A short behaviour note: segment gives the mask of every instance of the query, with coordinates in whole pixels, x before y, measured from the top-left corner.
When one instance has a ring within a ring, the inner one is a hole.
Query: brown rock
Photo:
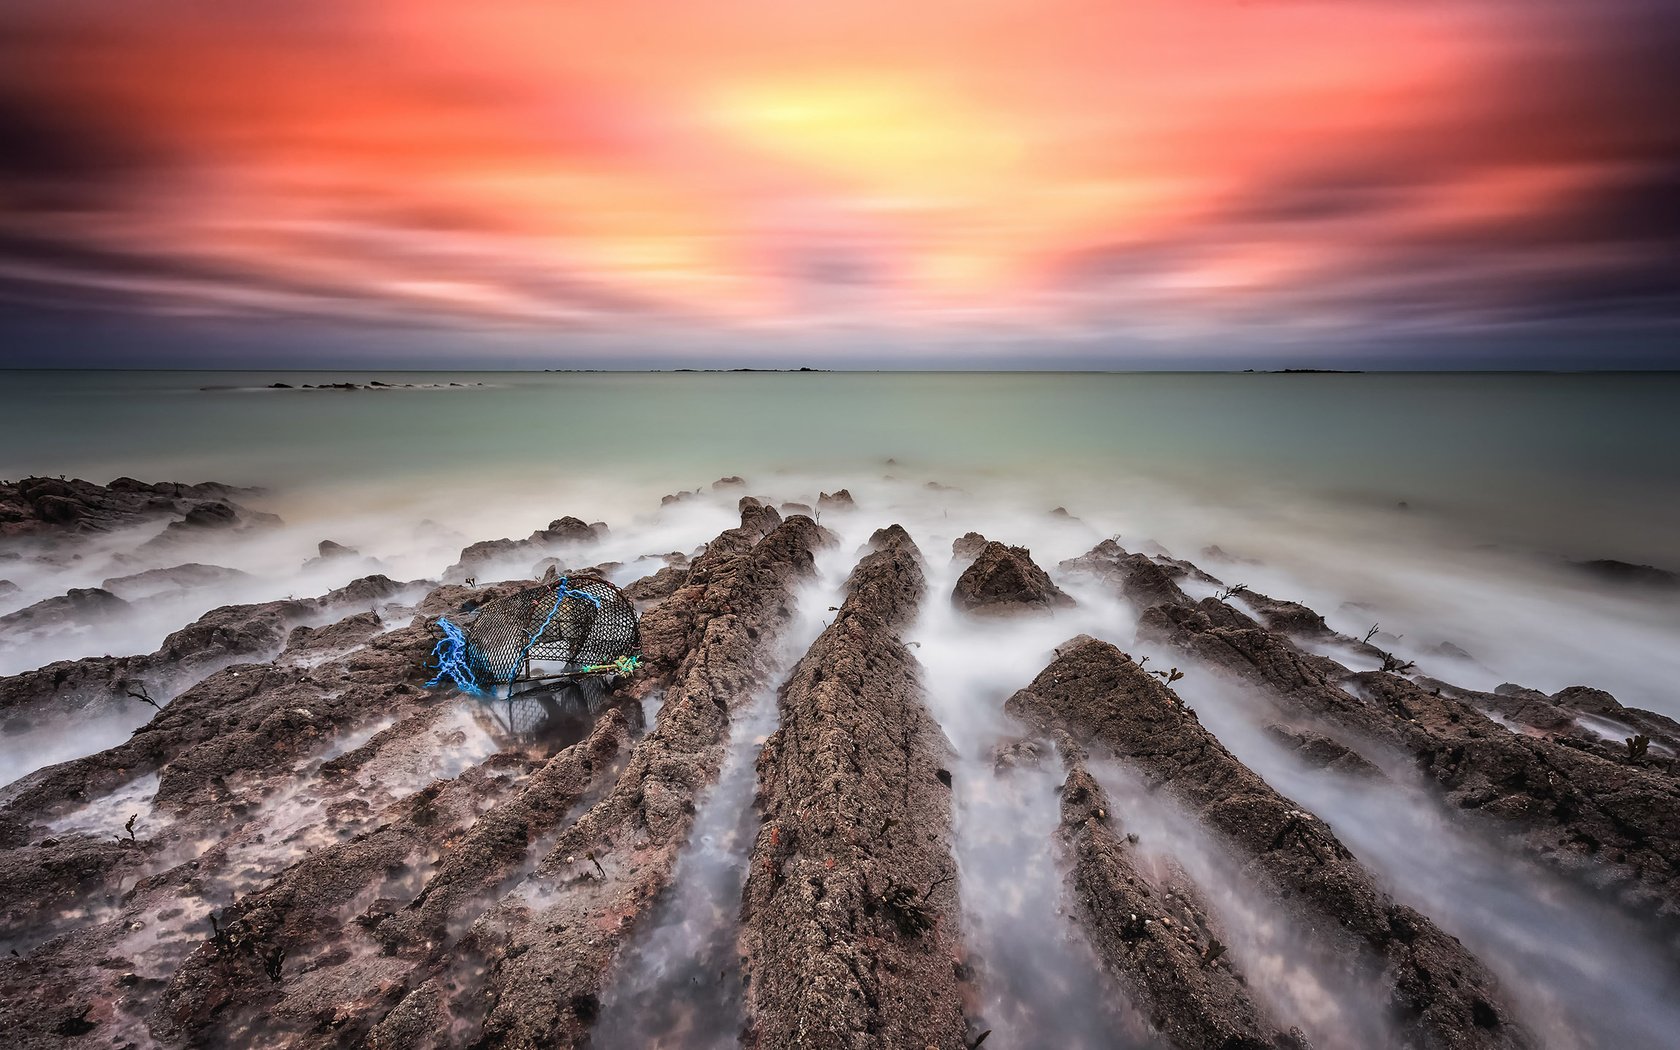
[[[971,565],[958,579],[951,598],[958,607],[970,612],[991,615],[1002,615],[1072,606],[1074,600],[1058,588],[1044,571],[1032,561],[1029,550],[992,541],[986,543]]]

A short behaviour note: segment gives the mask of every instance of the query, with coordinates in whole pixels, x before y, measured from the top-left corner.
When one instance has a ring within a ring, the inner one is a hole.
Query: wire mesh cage
[[[526,684],[508,697],[484,697],[470,708],[484,729],[503,746],[513,746],[545,741],[557,746],[566,746],[586,738],[597,718],[612,700],[603,675],[588,675],[577,678]]]
[[[640,646],[638,620],[632,603],[619,589],[597,576],[558,579],[488,602],[458,621],[441,616],[436,624],[443,636],[434,650],[436,675],[433,686],[447,679],[468,692],[485,692],[505,683],[511,695],[513,683],[633,672],[639,662]]]

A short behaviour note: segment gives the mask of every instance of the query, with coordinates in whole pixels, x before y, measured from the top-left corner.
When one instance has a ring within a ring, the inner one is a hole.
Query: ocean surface
[[[614,526],[625,545],[641,539],[689,550],[729,522],[728,499],[682,516],[660,512],[660,496],[740,475],[755,496],[802,501],[848,486],[866,517],[964,525],[947,535],[916,537],[928,548],[972,527],[1031,548],[1047,565],[1114,534],[1131,546],[1152,540],[1190,559],[1214,544],[1231,560],[1209,570],[1282,597],[1307,600],[1345,631],[1376,623],[1418,653],[1449,640],[1477,658],[1477,683],[1516,682],[1551,689],[1579,682],[1608,686],[1626,701],[1680,714],[1677,591],[1606,582],[1570,563],[1605,558],[1680,570],[1680,374],[519,373],[0,371],[0,474],[225,482],[268,489],[255,503],[288,523],[244,554],[283,582],[323,538],[351,544],[400,575],[436,576],[467,540],[524,535],[565,513]],[[88,582],[21,571],[8,608]],[[302,384],[377,381],[412,389],[304,390]],[[0,671],[18,671],[16,654],[0,657]]]

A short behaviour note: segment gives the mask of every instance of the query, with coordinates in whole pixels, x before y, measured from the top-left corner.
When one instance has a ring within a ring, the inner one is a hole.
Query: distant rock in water
[[[1587,561],[1571,562],[1573,566],[1604,581],[1618,584],[1665,588],[1680,587],[1680,574],[1649,565],[1632,563],[1611,559],[1596,559]]]
[[[1075,601],[1054,584],[1046,572],[1033,561],[1029,550],[992,541],[986,543],[972,564],[958,579],[952,597],[958,607],[973,613],[999,615],[1071,606]]]

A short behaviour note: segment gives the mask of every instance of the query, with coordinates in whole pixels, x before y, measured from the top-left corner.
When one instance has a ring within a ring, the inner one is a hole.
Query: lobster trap
[[[486,696],[505,684],[510,697],[516,683],[576,679],[588,676],[632,673],[640,663],[639,628],[633,604],[619,589],[597,576],[562,578],[485,603],[457,621],[441,616],[435,625],[443,635],[433,650],[435,677],[427,684],[433,687],[448,679],[464,691]]]

